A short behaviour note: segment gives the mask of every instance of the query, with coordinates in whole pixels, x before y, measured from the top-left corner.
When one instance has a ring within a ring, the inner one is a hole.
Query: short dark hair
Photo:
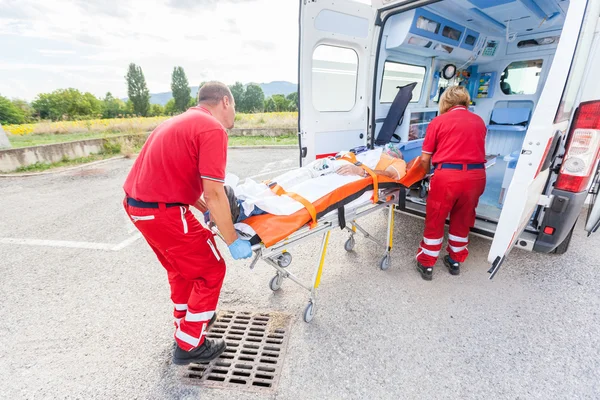
[[[233,96],[228,86],[223,83],[216,81],[206,82],[199,90],[198,93],[198,104],[207,104],[213,106],[215,106],[220,103],[222,99],[226,96],[228,97],[230,101],[234,102]]]

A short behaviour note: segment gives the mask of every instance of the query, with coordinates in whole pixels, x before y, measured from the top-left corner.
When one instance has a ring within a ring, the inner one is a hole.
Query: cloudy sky
[[[267,82],[278,80],[297,82],[298,0],[43,0],[0,0],[0,95],[32,101],[38,93],[71,87],[103,97],[108,90],[118,97],[126,97],[125,76],[128,64],[132,62],[142,66],[150,91],[154,93],[170,91],[170,77],[174,66],[183,65],[191,85],[198,85],[202,80],[216,79],[231,84],[238,80],[244,82]]]

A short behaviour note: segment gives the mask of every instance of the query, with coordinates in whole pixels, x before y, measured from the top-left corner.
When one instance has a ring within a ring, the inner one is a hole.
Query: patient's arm
[[[348,164],[349,165],[344,165],[339,168],[336,172],[341,175],[350,176],[356,175],[366,177],[369,175],[364,169],[359,166]],[[397,170],[390,166],[385,170],[373,170],[374,173],[388,177],[395,180],[400,179]]]

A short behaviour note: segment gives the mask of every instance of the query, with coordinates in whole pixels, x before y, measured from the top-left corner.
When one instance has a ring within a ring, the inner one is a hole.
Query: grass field
[[[36,135],[93,134],[138,133],[151,131],[162,122],[171,117],[153,117],[141,118],[123,118],[76,121],[42,122],[34,124],[10,125],[3,126],[4,130],[11,135],[8,137]],[[235,128],[290,128],[296,131],[298,114],[294,112],[278,113],[242,114],[236,114]]]
[[[110,138],[124,134],[123,133],[88,133],[66,134],[37,134],[17,136],[8,136],[13,148],[19,148],[50,144],[62,143],[72,141],[89,139]],[[272,145],[295,145],[298,141],[297,136],[291,132],[289,135],[272,137],[260,136],[253,137],[249,136],[231,136],[229,139],[229,146],[249,146]]]

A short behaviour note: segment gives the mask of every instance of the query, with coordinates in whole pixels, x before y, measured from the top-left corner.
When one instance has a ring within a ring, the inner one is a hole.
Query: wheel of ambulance
[[[380,265],[380,269],[384,271],[389,269],[389,268],[391,264],[391,258],[390,254],[386,254],[381,260]]]
[[[309,301],[304,311],[304,320],[306,323],[310,323],[314,317],[315,313],[316,312],[315,307],[312,301]]]
[[[278,257],[277,262],[277,263],[281,268],[285,268],[287,267],[291,264],[292,260],[292,256],[289,252],[285,251]]]
[[[355,240],[353,236],[352,236],[345,242],[344,247],[344,249],[348,252],[352,251],[355,245]]]
[[[270,281],[269,286],[272,291],[277,291],[281,288],[283,279],[278,273],[277,275],[273,276],[273,277]]]

